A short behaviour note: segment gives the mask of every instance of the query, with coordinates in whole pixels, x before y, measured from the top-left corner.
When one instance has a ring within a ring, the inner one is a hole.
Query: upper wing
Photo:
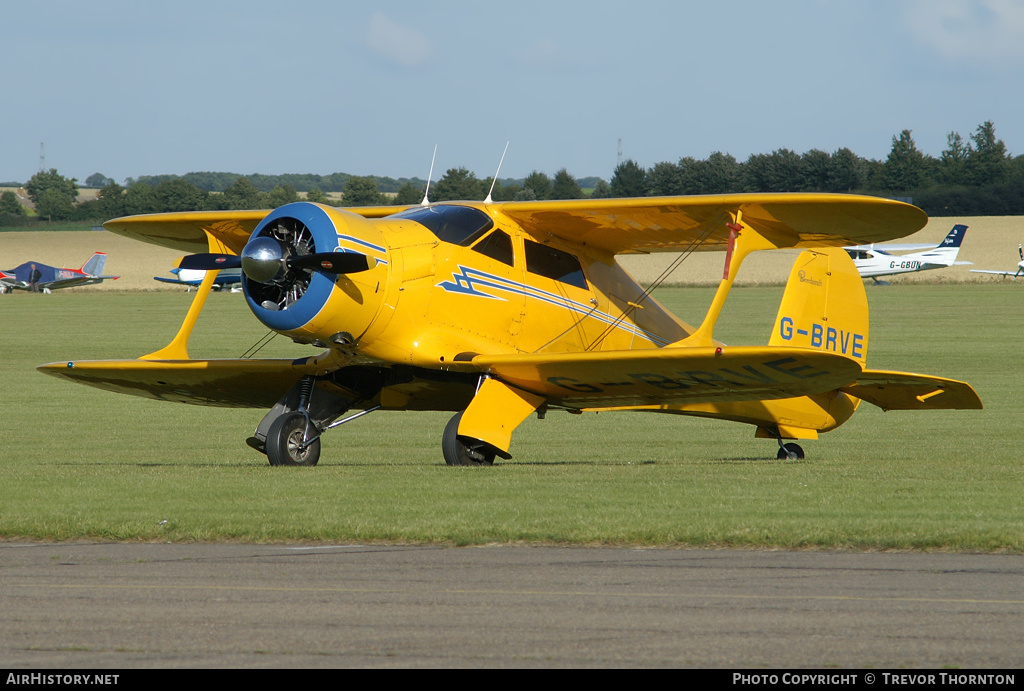
[[[269,214],[271,210],[233,210],[231,211],[183,212],[140,215],[114,219],[105,223],[104,228],[117,234],[169,248],[190,253],[209,252],[208,233],[239,255],[259,222]],[[403,206],[381,206],[377,207],[347,207],[346,210],[369,218],[384,217],[409,207]]]
[[[742,212],[742,220],[778,246],[796,248],[853,245],[880,242],[906,236],[922,228],[927,223],[927,215],[917,207],[893,200],[855,195],[819,194],[736,194],[695,196],[499,203],[501,211],[536,236],[550,235],[572,243],[598,247],[612,253],[676,251],[685,247],[701,250],[726,250],[729,242],[729,229],[726,225],[737,211]]]
[[[662,404],[780,399],[829,391],[855,382],[862,371],[859,363],[848,357],[832,353],[794,347],[767,346],[763,347],[670,347],[659,349],[540,355],[477,356],[471,362],[501,381],[545,398],[551,403],[572,408],[614,407]]]
[[[865,370],[857,378],[856,382],[842,388],[843,392],[869,402],[886,410],[982,409],[982,403],[977,394],[969,384],[955,380],[921,374],[887,371]]]

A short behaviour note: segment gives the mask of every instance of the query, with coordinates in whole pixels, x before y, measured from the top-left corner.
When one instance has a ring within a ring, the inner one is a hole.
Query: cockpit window
[[[435,205],[433,206],[410,209],[393,215],[392,218],[410,219],[419,222],[437,236],[441,241],[457,245],[468,246],[493,227],[493,221],[486,213],[474,208],[456,205]]]
[[[533,273],[587,290],[588,286],[579,261],[575,256],[563,251],[531,241],[524,240],[527,271]]]
[[[500,230],[496,230],[472,247],[473,250],[505,264],[509,266],[514,266],[511,238],[504,232]]]

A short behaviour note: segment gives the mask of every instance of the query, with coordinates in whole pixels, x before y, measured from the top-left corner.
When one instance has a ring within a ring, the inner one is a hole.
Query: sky
[[[988,119],[1013,156],[1024,151],[1024,0],[800,0],[632,1],[521,0],[499,4],[459,0],[363,2],[316,0],[179,0],[159,3],[134,0],[34,0],[6,4],[0,17],[0,181],[25,181],[39,170],[41,145],[47,167],[80,181],[97,172],[120,182],[138,176],[206,171],[375,175],[426,178],[435,146],[434,181],[450,168],[465,167],[481,178],[492,176],[509,141],[500,177],[522,178],[534,170],[610,178],[621,155],[646,167],[690,156],[701,160],[718,150],[739,159],[784,148],[796,151],[850,149],[861,157],[885,160],[895,135],[909,128],[920,151],[938,157],[954,130],[967,139]]]

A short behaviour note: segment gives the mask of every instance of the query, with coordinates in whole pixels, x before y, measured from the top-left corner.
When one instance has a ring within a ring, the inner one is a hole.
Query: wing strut
[[[700,346],[710,346],[714,344],[713,330],[742,263],[750,253],[760,250],[780,247],[743,221],[741,210],[736,210],[732,223],[726,224],[730,230],[728,250],[722,279],[702,324],[693,334],[673,345]]]
[[[188,342],[196,323],[215,282],[218,272],[210,269],[206,274],[198,289],[182,324],[177,334],[168,345],[161,349],[140,357],[139,360],[186,360],[190,359],[188,352]],[[206,233],[210,253],[232,253],[220,240],[204,229]]]

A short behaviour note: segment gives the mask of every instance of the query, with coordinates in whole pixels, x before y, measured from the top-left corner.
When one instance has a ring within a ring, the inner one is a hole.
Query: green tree
[[[9,190],[0,194],[0,214],[7,214],[17,216],[23,216],[27,213],[18,200],[16,194]]]
[[[412,205],[417,204],[422,200],[424,190],[414,185],[410,182],[406,182],[397,192],[394,202],[398,205]]]
[[[583,193],[577,181],[568,172],[564,167],[557,171],[552,181],[551,196],[552,199],[579,199],[583,197]]]
[[[827,174],[825,191],[832,192],[849,192],[860,187],[863,183],[864,172],[861,159],[848,148],[841,148],[831,155]]]
[[[101,189],[97,197],[100,215],[105,219],[116,218],[125,215],[125,189],[115,182],[111,181]]]
[[[59,174],[55,168],[45,172],[41,171],[31,177],[24,187],[31,201],[38,206],[42,194],[48,190],[54,190],[67,200],[72,207],[76,201],[78,192],[77,180],[73,178],[69,179]]]
[[[51,187],[42,191],[38,196],[36,203],[36,210],[39,216],[51,220],[66,220],[71,218],[74,214],[75,206],[64,192],[55,187]]]
[[[544,200],[552,198],[552,190],[553,188],[551,179],[545,173],[534,170],[524,179],[523,188],[533,190],[536,200]]]
[[[276,186],[268,195],[268,205],[272,208],[277,208],[286,204],[300,200],[298,194],[294,187],[288,184]]]
[[[110,179],[98,172],[96,172],[85,179],[85,186],[89,188],[102,188],[115,181]]]
[[[234,184],[225,190],[223,194],[225,204],[228,209],[236,210],[255,209],[261,209],[267,206],[265,196],[261,194],[250,180],[244,177],[239,177]]]
[[[653,196],[674,196],[684,194],[682,168],[677,164],[669,162],[659,162],[647,171],[648,192]]]
[[[646,195],[646,170],[633,160],[629,159],[616,166],[610,183],[611,197],[637,197]]]
[[[157,209],[162,212],[172,212],[204,210],[208,193],[182,178],[172,178],[162,182],[154,188]]]
[[[965,163],[965,171],[968,184],[980,186],[1001,182],[1005,178],[1008,171],[1006,145],[995,136],[995,127],[992,121],[986,121],[978,127],[972,138],[973,146],[969,147]]]
[[[801,158],[800,173],[800,182],[798,187],[799,191],[816,192],[826,191],[829,183],[829,173],[831,165],[831,157],[827,152],[817,149],[813,149],[804,153]]]
[[[590,197],[593,199],[609,198],[613,196],[611,188],[608,182],[600,178],[594,185]]]
[[[159,212],[159,202],[154,187],[144,182],[134,182],[128,187],[123,196],[123,209],[124,213],[129,215],[151,213]]]
[[[741,173],[739,164],[731,155],[720,152],[714,152],[704,161],[695,161],[684,173],[685,187],[692,189],[691,194],[720,194],[738,191],[741,187],[740,180]]]
[[[937,167],[936,176],[938,181],[945,184],[956,185],[966,184],[967,180],[966,170],[968,157],[970,153],[970,145],[965,142],[959,133],[952,131],[947,134],[947,146],[940,156]]]
[[[431,189],[431,201],[471,200],[482,201],[487,191],[482,181],[464,167],[448,169],[445,174]]]
[[[491,182],[495,182],[491,194],[492,200],[496,202],[516,200],[516,196],[522,189],[517,184],[502,185],[501,180],[493,181],[493,178],[488,178],[483,181],[483,186],[487,189],[491,189]]]
[[[372,177],[351,176],[346,182],[342,200],[345,207],[373,206],[383,204],[383,199],[376,182]]]
[[[905,129],[897,136],[893,137],[891,150],[884,165],[884,182],[887,189],[896,192],[910,192],[920,188],[925,179],[928,165],[924,154],[918,150],[909,129]]]
[[[306,200],[310,202],[324,204],[328,204],[328,197],[324,192],[317,187],[312,187],[307,193]]]

